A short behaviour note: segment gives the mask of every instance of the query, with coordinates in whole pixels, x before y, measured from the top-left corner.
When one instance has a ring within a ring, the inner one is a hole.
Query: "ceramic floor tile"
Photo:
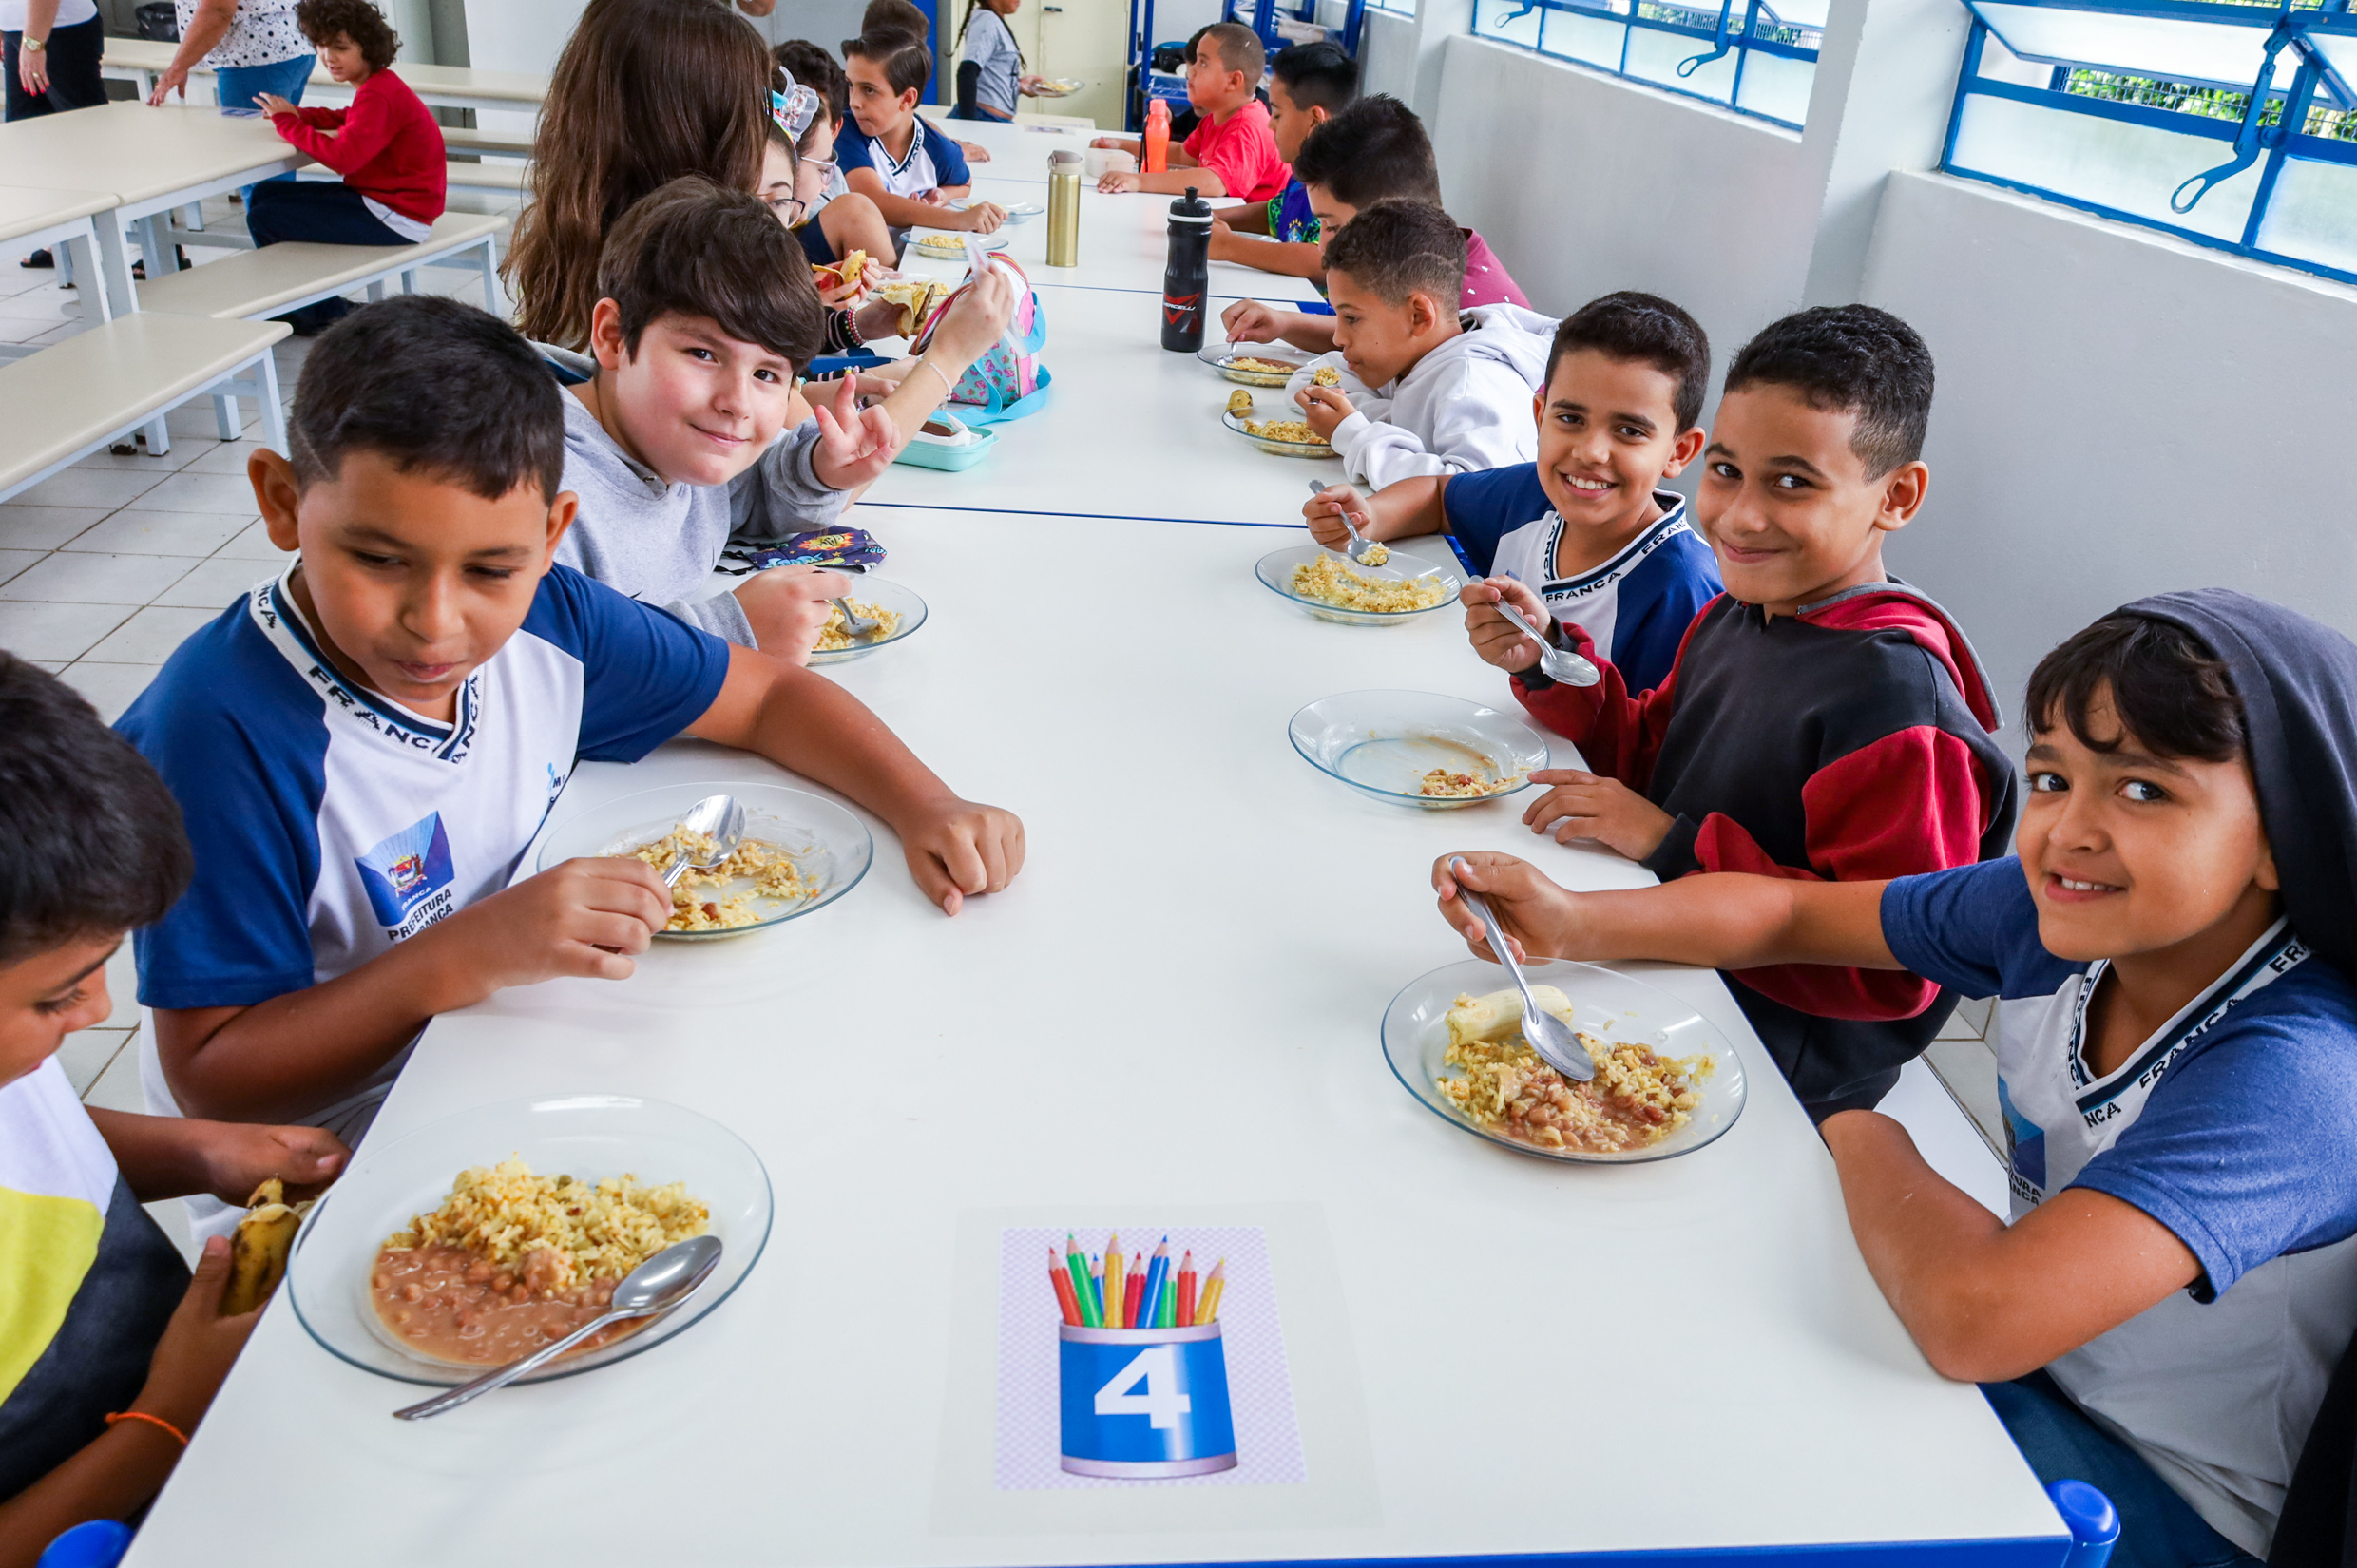
[[[0,584],[46,557],[45,551],[6,548],[0,548]]]
[[[187,472],[236,476],[242,478],[246,475],[248,460],[254,451],[266,449],[259,438],[223,444],[216,440],[203,443],[204,449],[184,465]],[[242,509],[250,514],[254,508],[250,504]]]
[[[152,680],[162,666],[158,663],[108,662],[86,659],[76,660],[62,677],[89,701],[107,724],[115,722]]]
[[[84,1104],[95,1108],[144,1114],[146,1108],[139,1074],[138,1052],[135,1046],[117,1053],[93,1083],[83,1095]],[[168,1207],[179,1209],[179,1201],[173,1200]],[[162,1205],[150,1205],[151,1210]]]
[[[193,470],[193,467],[166,477],[128,505],[135,509],[198,513],[256,515],[253,488],[242,474],[219,474]]]
[[[210,398],[202,398],[181,405],[167,415],[167,426],[176,445],[183,441],[201,444],[205,450],[221,444],[215,408]],[[255,428],[255,408],[251,400],[239,400],[236,427],[241,430]],[[282,395],[289,389],[281,388]]]
[[[88,604],[148,603],[200,563],[201,556],[79,553],[58,552],[0,585],[0,599]]]
[[[64,290],[48,288],[0,297],[0,321],[40,321],[43,330],[81,318],[82,309],[76,296]]]
[[[214,610],[191,607],[150,606],[143,609],[83,656],[85,660],[140,664],[159,664],[168,658],[183,640],[213,618]]]
[[[137,993],[136,961],[133,942],[126,937],[105,966],[105,974],[112,1006],[108,1018],[96,1027],[136,1028],[140,1020]]]
[[[54,660],[75,659],[130,617],[140,607],[134,604],[101,605],[0,601],[0,646],[25,659]]]
[[[13,502],[0,505],[0,547],[45,551],[61,546],[106,517],[111,508],[99,507],[29,505]]]
[[[241,532],[255,515],[251,510],[221,513],[179,512],[125,509],[92,527],[64,546],[67,551],[206,557]]]
[[[156,605],[218,610],[240,601],[254,584],[274,575],[272,564],[238,557],[219,556],[201,564],[153,601]]]
[[[13,497],[10,505],[114,510],[140,497],[170,475],[160,466],[153,471],[69,468]],[[182,507],[175,509],[206,510],[220,508]]]
[[[2005,1158],[2006,1130],[1998,1092],[1998,1078],[1995,1056],[1981,1041],[1937,1040],[1926,1049],[1923,1059],[1972,1121],[1983,1139],[2000,1159]]]
[[[134,451],[121,455],[105,449],[80,459],[72,466],[76,468],[105,469],[150,474],[159,479],[186,466],[218,442],[175,442],[169,450],[161,456],[150,453],[144,443],[134,441]]]
[[[56,1055],[77,1097],[86,1095],[131,1037],[131,1029],[93,1027],[67,1035]]]
[[[292,557],[293,552],[279,549],[270,539],[264,525],[259,518],[217,552],[216,558],[232,558],[252,561],[267,562],[282,565]]]

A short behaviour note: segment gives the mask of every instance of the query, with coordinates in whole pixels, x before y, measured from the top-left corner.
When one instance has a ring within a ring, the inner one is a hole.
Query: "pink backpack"
[[[1008,270],[1021,286],[1020,296],[1002,338],[963,373],[949,400],[959,407],[968,424],[989,424],[1026,416],[1044,407],[1052,378],[1038,357],[1047,336],[1044,308],[1019,264],[1002,253],[990,253],[989,264]],[[911,353],[923,354],[945,312],[973,285],[970,277],[935,307],[914,339]]]

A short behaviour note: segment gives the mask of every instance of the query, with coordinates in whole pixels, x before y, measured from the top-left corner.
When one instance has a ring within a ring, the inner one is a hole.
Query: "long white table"
[[[488,71],[403,60],[396,67],[401,77],[423,102],[432,105],[490,110],[536,111],[546,95],[549,78],[536,74]],[[131,81],[143,101],[178,51],[176,43],[111,37],[105,40],[101,74]],[[306,98],[325,102],[348,101],[353,89],[336,82],[321,67],[315,70],[306,86]],[[199,63],[191,77],[213,74],[210,67]]]
[[[895,468],[854,515],[891,547],[884,574],[927,597],[932,616],[912,639],[833,671],[962,791],[1024,814],[1031,858],[1016,886],[946,921],[917,891],[880,824],[876,870],[840,902],[776,931],[723,944],[658,946],[627,983],[560,982],[505,994],[431,1025],[371,1135],[382,1140],[485,1102],[595,1092],[668,1100],[726,1123],[760,1154],[777,1195],[776,1231],[744,1288],[680,1338],[594,1375],[508,1390],[431,1424],[389,1419],[414,1392],[335,1361],[275,1302],[132,1551],[134,1567],[201,1561],[228,1539],[252,1564],[580,1561],[898,1568],[1573,1558],[1639,1550],[1727,1561],[1768,1549],[1826,1565],[1920,1560],[2053,1568],[2067,1535],[1978,1391],[1934,1375],[1882,1299],[1849,1238],[1830,1160],[1717,977],[1705,970],[1631,966],[1708,1014],[1745,1056],[1751,1104],[1729,1134],[1687,1158],[1624,1168],[1568,1168],[1501,1152],[1435,1119],[1394,1082],[1377,1042],[1382,1010],[1402,985],[1465,953],[1431,910],[1428,863],[1454,848],[1515,847],[1575,887],[1639,886],[1647,873],[1616,856],[1529,836],[1514,801],[1429,815],[1366,801],[1297,758],[1284,726],[1303,702],[1360,687],[1504,697],[1448,614],[1371,631],[1319,622],[1261,587],[1251,565],[1297,531],[1153,520],[1127,496],[1153,485],[1174,518],[1269,522],[1310,466],[1198,439],[1227,384],[1153,345],[1132,294],[1065,289],[1047,300],[1072,387],[937,509],[932,473]],[[990,1484],[999,1227],[1134,1224],[1254,1224],[1292,1239],[1279,1296],[1308,1479],[1293,1486],[1001,1492]],[[759,760],[685,741],[631,767],[581,767],[553,815],[662,782],[778,780]],[[974,507],[1028,485],[1027,510],[1003,519]],[[1061,515],[1040,496],[1096,498],[1089,515]]]

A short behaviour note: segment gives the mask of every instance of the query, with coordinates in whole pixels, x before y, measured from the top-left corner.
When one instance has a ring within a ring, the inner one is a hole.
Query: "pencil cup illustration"
[[[1166,1241],[1147,1259],[1124,1259],[1117,1233],[1097,1259],[1084,1254],[1072,1236],[1061,1260],[1050,1248],[1049,1275],[1060,1315],[1061,1466],[1074,1475],[1131,1479],[1176,1478],[1227,1470],[1237,1463],[1218,1307],[1224,1289],[1224,1260],[1198,1288],[1191,1253],[1173,1271]]]

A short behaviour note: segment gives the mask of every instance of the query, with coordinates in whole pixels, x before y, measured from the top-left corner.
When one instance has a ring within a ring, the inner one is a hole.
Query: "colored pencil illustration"
[[[1176,1327],[1193,1327],[1196,1320],[1198,1277],[1192,1262],[1192,1254],[1190,1250],[1183,1253],[1178,1278],[1176,1314]]]
[[[1108,1238],[1103,1264],[1104,1302],[1104,1320],[1107,1326],[1117,1326],[1125,1324],[1124,1307],[1125,1261],[1121,1252],[1118,1233],[1113,1233]]]
[[[1057,1258],[1051,1244],[1047,1249],[1049,1259],[1049,1276],[1064,1323],[1073,1326],[1083,1326],[1083,1320],[1066,1269]]]
[[[1224,1258],[1217,1263],[1203,1283],[1201,1299],[1197,1309],[1197,1321],[1203,1324],[1216,1323],[1225,1286]]]
[[[1078,1248],[1076,1239],[1068,1233],[1065,1261],[1081,1315],[1082,1326],[1093,1328],[1103,1327],[1102,1311],[1095,1298],[1086,1261]]]
[[[1125,1281],[1123,1301],[1124,1312],[1121,1327],[1133,1329],[1137,1327],[1145,1291],[1145,1261],[1142,1255],[1132,1256],[1130,1272]]]
[[[1173,1263],[1165,1235],[1150,1254],[1123,1252],[1118,1233],[1110,1233],[1102,1254],[1084,1252],[1075,1232],[1067,1232],[1063,1253],[1049,1244],[1050,1280],[1064,1322],[1075,1327],[1149,1330],[1198,1328],[1217,1322],[1227,1281],[1224,1257],[1217,1261],[1207,1274],[1198,1272],[1190,1247]]]
[[[1168,1281],[1170,1263],[1167,1253],[1167,1239],[1166,1235],[1156,1249],[1148,1263],[1144,1291],[1144,1298],[1139,1316],[1139,1328],[1159,1327],[1159,1310],[1162,1290]]]

